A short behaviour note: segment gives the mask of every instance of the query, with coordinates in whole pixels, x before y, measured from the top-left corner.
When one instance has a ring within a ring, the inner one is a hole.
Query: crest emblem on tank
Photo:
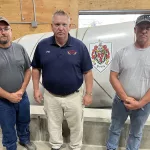
[[[90,46],[90,56],[92,61],[93,67],[97,69],[100,72],[104,71],[110,63],[112,59],[112,43],[110,42],[103,42],[99,40],[99,42],[95,43],[91,43]]]

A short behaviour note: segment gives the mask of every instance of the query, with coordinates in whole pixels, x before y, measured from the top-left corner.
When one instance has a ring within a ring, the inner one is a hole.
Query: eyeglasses
[[[0,28],[0,32],[8,32],[10,29],[11,28]]]
[[[150,26],[138,26],[138,29],[141,31],[145,30],[150,31]]]

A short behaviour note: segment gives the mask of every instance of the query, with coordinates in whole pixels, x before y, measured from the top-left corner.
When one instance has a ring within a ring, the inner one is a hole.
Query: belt
[[[56,94],[49,92],[51,94],[57,97],[66,97],[71,95],[75,93],[78,93],[79,91],[79,89],[74,92],[69,94],[63,95]]]

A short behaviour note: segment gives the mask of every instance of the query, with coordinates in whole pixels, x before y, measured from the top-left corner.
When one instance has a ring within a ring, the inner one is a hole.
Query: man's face
[[[137,43],[145,45],[149,43],[150,43],[150,23],[148,22],[141,22],[143,23],[139,23],[134,29],[136,35],[136,39]]]
[[[0,22],[0,44],[4,45],[10,42],[12,37],[12,34],[10,26],[9,26],[4,22]]]
[[[52,26],[52,30],[54,33],[56,39],[64,38],[64,39],[68,37],[68,35],[70,28],[70,23],[68,17],[63,15],[55,15],[53,19],[52,25],[50,26]]]

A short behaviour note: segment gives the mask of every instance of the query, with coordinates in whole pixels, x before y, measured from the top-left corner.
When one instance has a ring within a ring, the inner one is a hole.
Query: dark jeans
[[[19,138],[20,142],[24,144],[29,142],[30,140],[29,124],[30,122],[30,105],[28,97],[26,91],[23,96],[21,101],[18,103],[12,103],[5,99],[0,98],[0,125],[2,129],[3,138],[2,142],[4,147],[6,147],[7,150],[17,150],[17,144],[16,146],[17,139],[16,132],[17,129],[17,134]],[[16,131],[15,129],[15,124],[16,126]]]
[[[139,150],[140,144],[142,138],[142,134],[145,123],[150,113],[150,103],[149,103],[142,108],[141,109],[133,110],[128,110],[124,105],[123,101],[122,101],[116,96],[115,96],[112,107],[112,113],[111,120],[112,118],[111,124],[109,129],[109,133],[107,143],[107,149],[110,150],[116,150],[118,147],[119,140],[121,131],[123,127],[126,120],[127,120],[128,116],[130,117],[130,130],[126,146],[126,150]]]

